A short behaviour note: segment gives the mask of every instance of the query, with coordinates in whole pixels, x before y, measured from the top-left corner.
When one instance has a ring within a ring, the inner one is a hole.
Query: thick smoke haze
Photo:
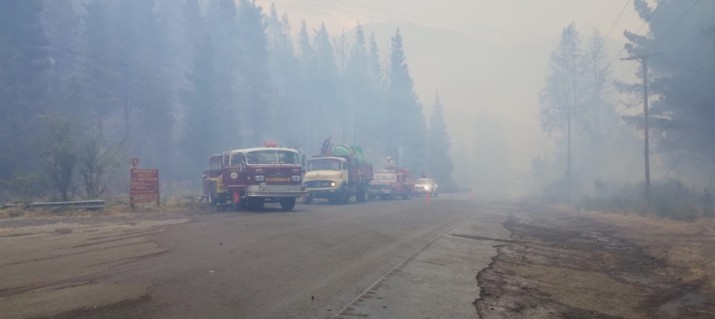
[[[315,27],[324,22],[336,38],[360,24],[369,32],[374,32],[382,48],[387,49],[389,37],[399,27],[404,36],[408,62],[414,78],[416,92],[428,111],[435,91],[439,91],[446,108],[445,113],[453,143],[452,154],[458,172],[480,171],[474,161],[475,157],[495,158],[496,154],[476,154],[475,145],[489,139],[482,135],[490,131],[476,125],[485,125],[484,116],[489,119],[490,127],[502,133],[493,140],[506,145],[498,165],[490,169],[503,171],[497,181],[476,182],[473,174],[459,173],[455,175],[461,183],[475,186],[495,182],[502,189],[509,189],[506,195],[522,194],[532,188],[532,159],[541,156],[549,156],[554,150],[554,142],[543,133],[538,118],[539,93],[549,72],[549,56],[557,46],[562,28],[573,22],[585,36],[597,30],[603,35],[613,28],[603,50],[609,58],[625,57],[623,30],[639,30],[643,23],[631,6],[625,9],[618,23],[613,24],[625,4],[618,1],[524,1],[512,0],[493,2],[465,1],[452,1],[448,3],[404,1],[300,1],[285,0],[281,1],[257,1],[266,7],[274,2],[277,8],[288,13],[294,26],[302,20]],[[637,64],[614,60],[611,70],[614,76],[626,80],[633,80]]]
[[[644,181],[641,61],[622,58],[648,56],[651,109],[650,170],[653,184],[674,183],[699,192],[713,189],[714,166],[712,112],[713,43],[715,7],[712,1],[609,1],[567,0],[478,2],[462,0],[443,3],[427,1],[209,0],[31,0],[3,2],[0,12],[2,65],[0,97],[5,118],[0,130],[0,178],[3,198],[48,197],[74,198],[124,192],[129,157],[141,157],[143,166],[161,168],[166,191],[196,192],[200,185],[198,180],[210,154],[259,145],[270,139],[313,155],[328,136],[334,144],[360,144],[378,169],[389,155],[418,175],[433,175],[451,191],[473,190],[484,196],[536,196],[562,202],[608,194],[621,187],[638,188]]]

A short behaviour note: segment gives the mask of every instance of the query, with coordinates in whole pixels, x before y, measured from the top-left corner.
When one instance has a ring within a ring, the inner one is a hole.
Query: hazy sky
[[[585,39],[596,29],[605,36],[613,25],[607,44],[607,54],[612,57],[614,77],[631,77],[637,63],[621,61],[615,58],[623,55],[623,29],[638,30],[643,23],[633,9],[632,1],[616,0],[502,0],[485,1],[465,0],[436,1],[408,0],[257,0],[266,10],[274,2],[278,11],[287,13],[296,33],[301,19],[305,20],[310,28],[316,29],[323,21],[333,35],[349,32],[358,23],[364,25],[367,31],[376,33],[377,39],[386,52],[389,38],[398,26],[403,34],[408,63],[414,79],[417,93],[429,112],[435,92],[439,91],[446,108],[446,115],[453,141],[453,151],[458,167],[467,165],[460,157],[473,146],[474,129],[472,124],[480,112],[487,112],[506,132],[515,177],[530,174],[531,160],[536,156],[550,153],[553,144],[541,131],[538,121],[538,95],[548,74],[549,58],[559,39],[562,29],[573,21]],[[614,25],[619,14],[627,4],[620,20]]]

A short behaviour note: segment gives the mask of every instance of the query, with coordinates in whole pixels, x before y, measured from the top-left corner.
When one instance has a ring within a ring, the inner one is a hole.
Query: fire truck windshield
[[[309,164],[309,169],[310,171],[321,170],[340,170],[340,161],[336,159],[314,159],[309,161],[308,166]]]
[[[246,153],[246,162],[250,165],[261,164],[282,165],[280,164],[289,165],[295,165],[300,164],[299,153],[286,150],[278,150],[268,149],[266,150],[259,150],[253,151]]]
[[[375,181],[394,182],[397,180],[396,175],[397,174],[391,173],[378,173],[380,174],[375,174],[374,179]]]

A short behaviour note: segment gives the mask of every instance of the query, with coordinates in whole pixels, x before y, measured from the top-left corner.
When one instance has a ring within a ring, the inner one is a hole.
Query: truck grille
[[[331,181],[307,181],[306,183],[305,181],[305,186],[309,188],[324,188],[331,187]]]

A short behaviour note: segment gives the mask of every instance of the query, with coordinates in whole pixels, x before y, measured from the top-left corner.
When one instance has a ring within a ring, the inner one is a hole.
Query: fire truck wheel
[[[328,199],[329,203],[333,205],[337,205],[339,202],[339,194],[333,194],[328,197]]]
[[[261,210],[263,207],[265,202],[264,198],[259,197],[257,198],[248,198],[247,201],[247,208],[250,210]]]
[[[366,202],[367,200],[367,196],[364,190],[358,190],[357,195],[356,193],[356,198],[357,202]]]
[[[341,204],[348,204],[350,200],[351,195],[350,194],[347,190],[342,194],[341,199]]]
[[[280,201],[281,208],[285,211],[292,211],[296,203],[296,198],[294,197],[290,197],[288,198],[281,198]]]

